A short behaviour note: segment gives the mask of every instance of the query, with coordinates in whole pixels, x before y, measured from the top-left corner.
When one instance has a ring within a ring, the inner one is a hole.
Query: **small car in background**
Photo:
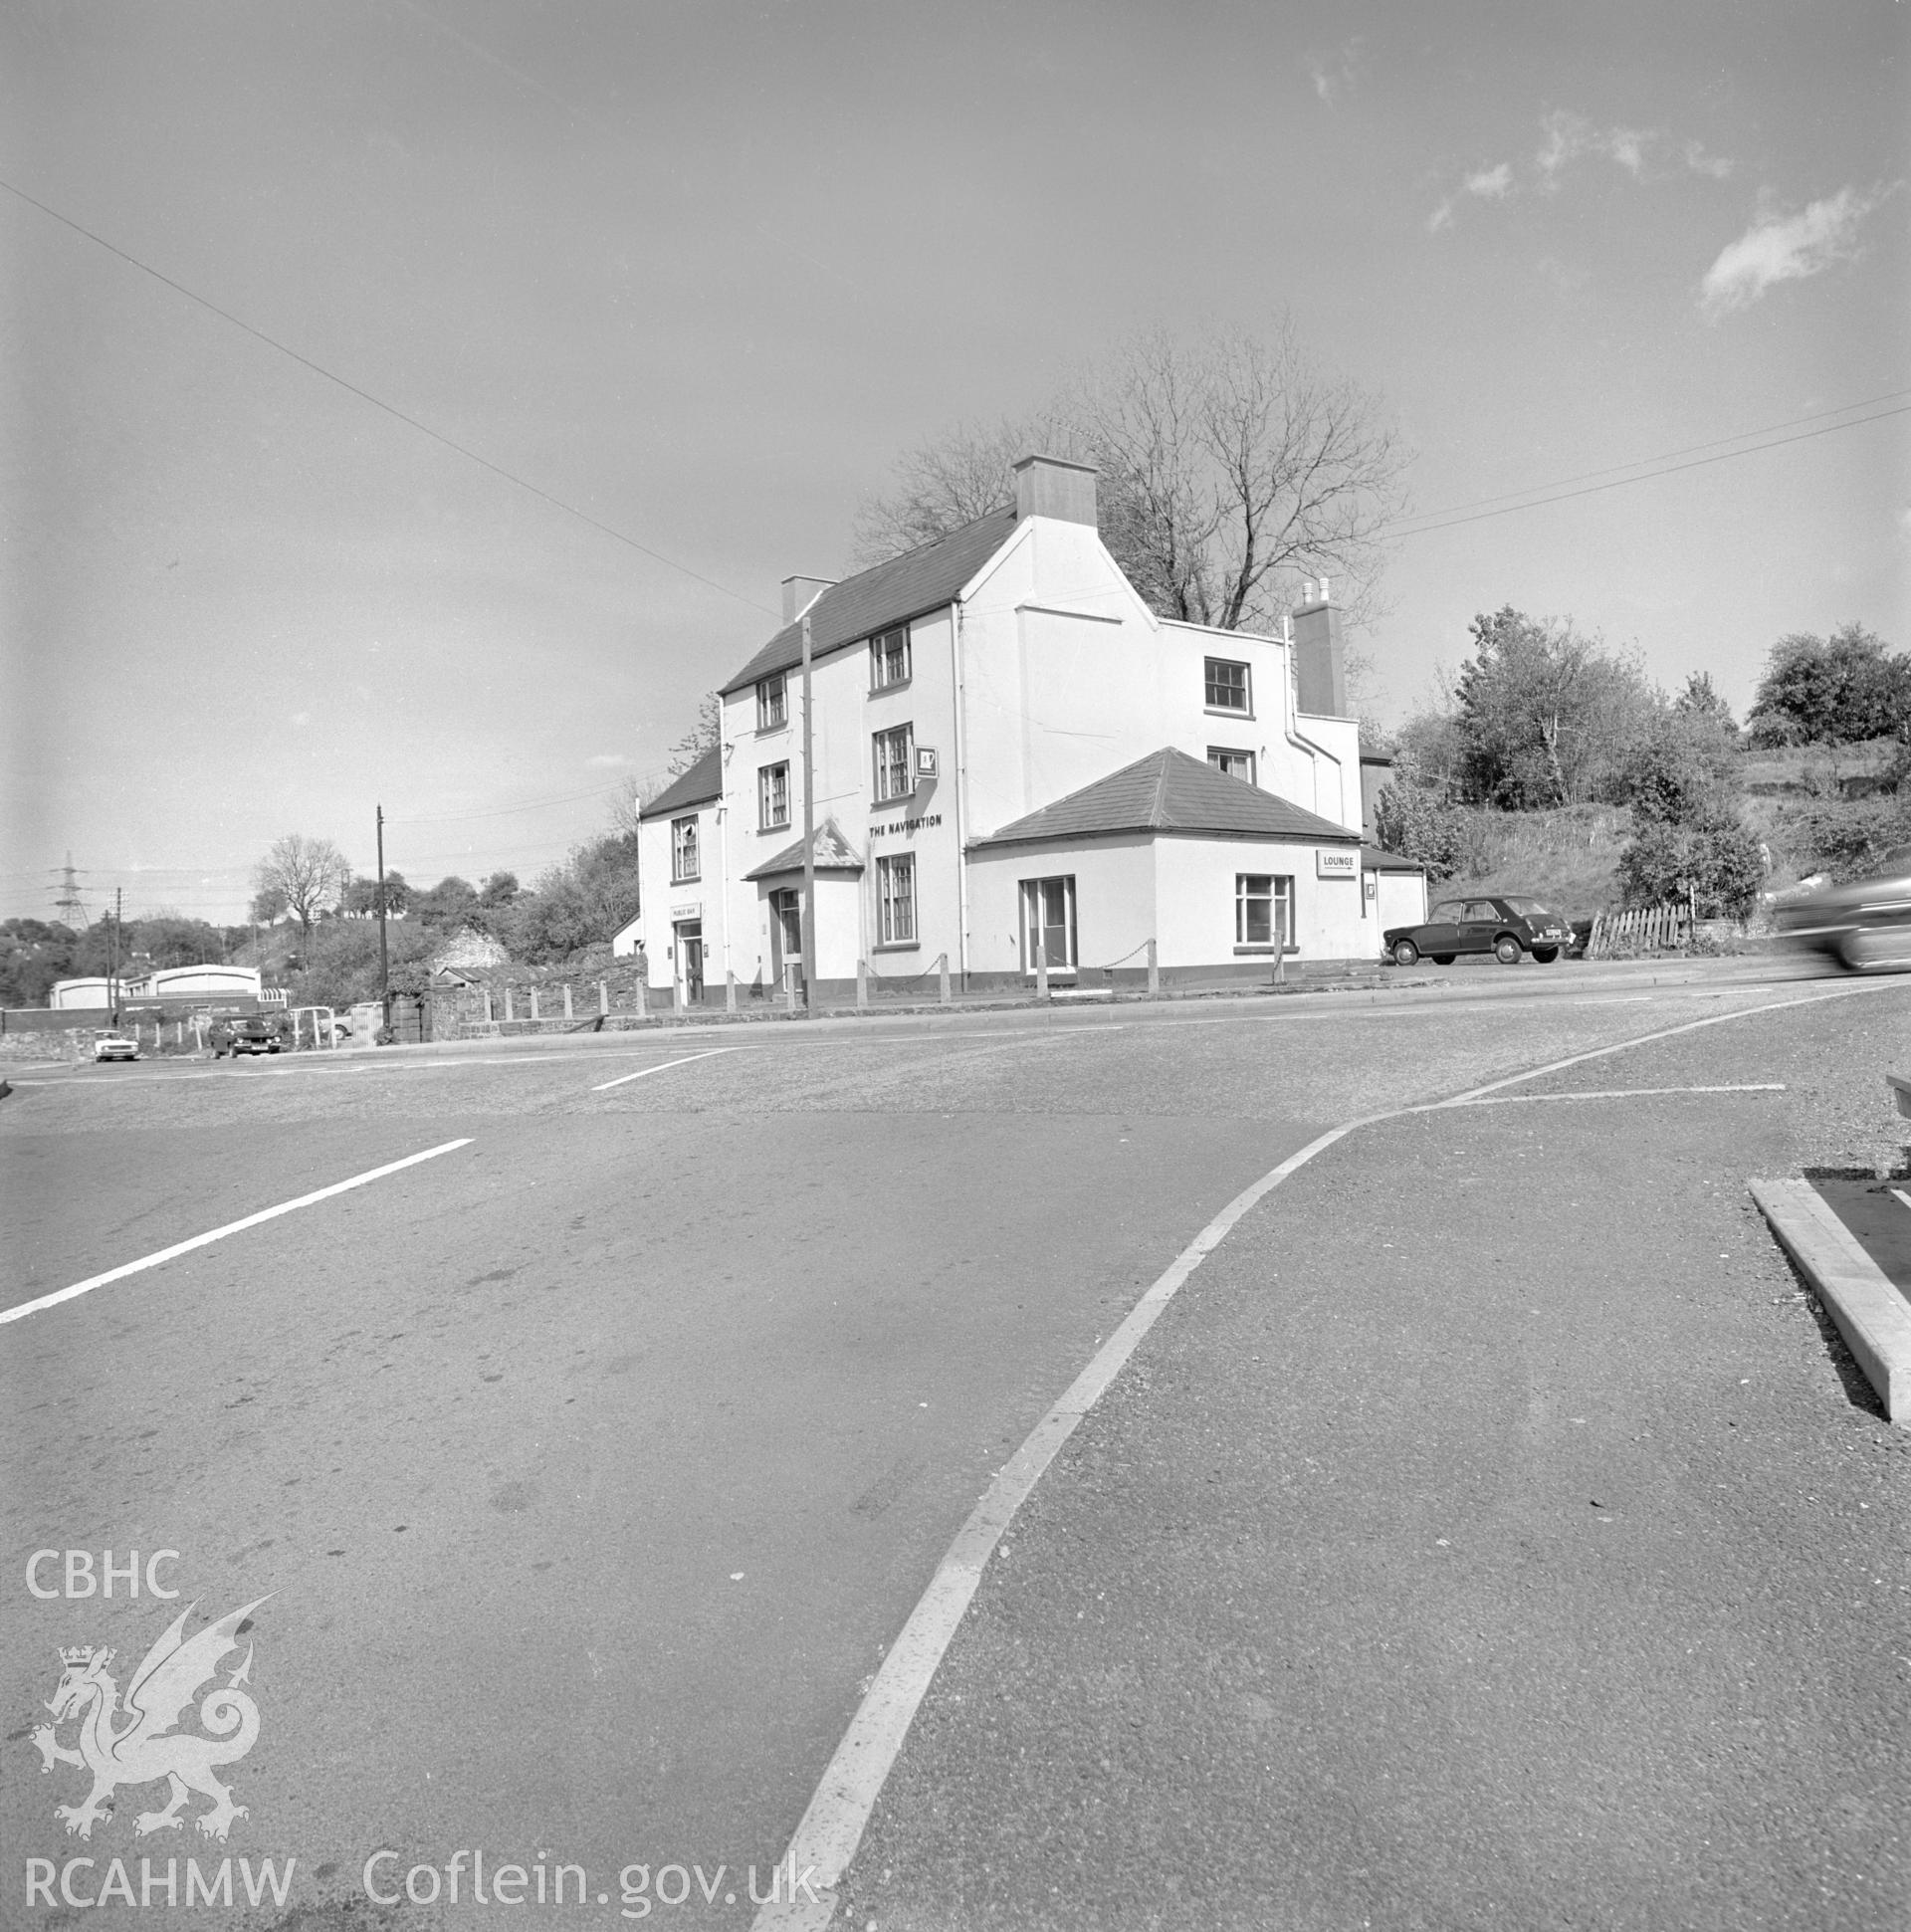
[[[1397,965],[1410,967],[1423,956],[1442,966],[1465,954],[1491,954],[1504,964],[1515,965],[1528,952],[1539,964],[1553,963],[1574,941],[1571,923],[1538,900],[1523,896],[1479,895],[1435,904],[1425,923],[1387,930],[1383,936],[1384,953]]]
[[[115,1034],[108,1033],[97,1037],[94,1043],[94,1057],[96,1062],[118,1061],[136,1061],[139,1057],[139,1049],[136,1042]]]
[[[1793,948],[1826,957],[1850,971],[1911,969],[1911,844],[1888,851],[1879,869],[1868,877],[1839,886],[1823,886],[1780,903],[1773,911],[1778,934]]]

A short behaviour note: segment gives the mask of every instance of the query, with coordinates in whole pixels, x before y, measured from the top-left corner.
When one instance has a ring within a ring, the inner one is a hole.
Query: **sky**
[[[776,629],[782,576],[847,574],[855,512],[902,452],[956,425],[1033,410],[1081,363],[1142,328],[1266,327],[1284,309],[1319,362],[1379,389],[1415,455],[1366,653],[1380,716],[1406,716],[1467,653],[1471,617],[1506,605],[1576,621],[1673,687],[1704,670],[1742,714],[1773,641],[1854,620],[1911,649],[1911,6],[1426,0],[1420,5],[836,0],[752,6],[712,0],[16,0],[0,14],[0,916],[52,916],[70,853],[87,908],[244,920],[253,866],[281,833],[331,838],[365,871],[383,805],[387,862],[415,884],[509,868],[528,881],[604,828],[615,787],[661,770],[698,705]]]

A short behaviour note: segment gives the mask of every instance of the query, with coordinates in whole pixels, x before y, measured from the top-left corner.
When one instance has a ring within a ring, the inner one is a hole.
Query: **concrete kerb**
[[[1806,1180],[1754,1181],[1748,1186],[1777,1238],[1831,1317],[1895,1426],[1911,1428],[1911,1305],[1882,1272],[1816,1189]]]
[[[1406,1117],[1460,1108],[1517,1084],[1665,1039],[1786,1007],[1810,1005],[1871,990],[1889,981],[1871,980],[1694,1019],[1517,1072],[1440,1101],[1377,1112],[1333,1128],[1255,1181],[1224,1208],[1141,1297],[1128,1316],[1005,1463],[958,1532],[889,1652],[824,1772],[784,1855],[791,1874],[818,1874],[806,1897],[778,1898],[757,1910],[750,1932],[827,1932],[835,1917],[840,1889],[886,1780],[1002,1533],[1068,1438],[1091,1411],[1180,1287],[1249,1209],[1318,1155],[1360,1129]]]

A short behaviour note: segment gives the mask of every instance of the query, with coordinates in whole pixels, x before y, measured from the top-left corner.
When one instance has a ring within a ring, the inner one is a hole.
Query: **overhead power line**
[[[459,442],[294,348],[190,289],[53,207],[1,178],[0,188],[302,366],[488,471],[657,562],[767,615],[776,615],[769,607],[653,548]]]
[[[1401,521],[1410,522],[1441,518],[1492,505],[1512,503],[1540,492],[1610,476],[1713,449],[1835,417],[1911,395],[1911,390],[1899,389],[1828,409],[1627,462],[1574,475],[1529,488],[1428,511]]]
[[[1741,449],[1729,449],[1714,455],[1694,457],[1691,461],[1670,463],[1657,459],[1642,460],[1660,465],[1635,476],[1620,476],[1611,481],[1589,484],[1581,488],[1564,490],[1555,485],[1534,486],[1533,492],[1517,493],[1531,501],[1509,502],[1503,508],[1479,510],[1470,515],[1446,517],[1444,513],[1428,513],[1429,517],[1444,517],[1444,521],[1420,523],[1414,528],[1395,526],[1380,534],[1405,538],[1491,519],[1652,480],[1697,468],[1725,462],[1764,451],[1861,426],[1911,412],[1911,402],[1843,422],[1829,423],[1819,428],[1804,430],[1794,435],[1772,438]]]
[[[441,813],[386,817],[386,825],[410,825],[458,822],[504,816],[570,803],[608,794],[615,786],[601,783],[586,789],[517,804],[468,812]]]

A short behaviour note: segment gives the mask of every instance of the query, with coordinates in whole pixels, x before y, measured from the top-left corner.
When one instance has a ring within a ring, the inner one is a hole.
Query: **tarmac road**
[[[851,1872],[836,1922],[860,1928],[1471,1927],[1898,1928],[1911,1921],[1911,1436],[1894,1429],[1758,1220],[1746,1178],[1849,1161],[1851,1134],[1825,1103],[1840,1088],[1886,1115],[1880,1072],[1911,1049],[1911,988],[1857,1008],[1807,1007],[1650,1045],[1501,1094],[1502,1103],[1403,1116],[1348,1136],[1268,1197],[1190,1282],[1015,1520],[918,1716]]]
[[[630,1861],[769,1869],[865,1682],[982,1484],[1143,1289],[1221,1203],[1328,1124],[1698,1016],[1805,993],[1723,972],[1656,987],[1634,976],[1476,979],[1461,999],[1413,994],[748,1028],[493,1052],[421,1052],[236,1068],[108,1067],[21,1082],[2,1115],[12,1307],[282,1201],[455,1140],[469,1144],[0,1327],[6,1587],[0,1601],[9,1742],[0,1780],[0,1839],[32,1856],[137,1855],[124,1815],[80,1847],[51,1817],[78,1774],[41,1779],[27,1733],[53,1689],[60,1644],[110,1642],[131,1662],[189,1599],[212,1615],[271,1593],[248,1635],[265,1730],[232,1779],[250,1813],[224,1848],[299,1857],[298,1901],[329,1914],[358,1891],[369,1851],[441,1867],[458,1848],[583,1864],[616,1919],[616,1868]],[[171,1549],[180,1604],[31,1598],[24,1579],[32,1551]],[[1361,1226],[1337,1195],[1307,1225],[1320,1253],[1345,1255]],[[1889,988],[1862,995],[1866,1017],[1905,1010]],[[166,1835],[159,1850],[211,1854],[206,1840]],[[684,1920],[747,1922],[721,1902]],[[965,1805],[980,1776],[972,1766],[948,1787]],[[1861,1151],[1878,1132],[1825,1127]],[[1824,1079],[1827,1120],[1850,1112]]]

